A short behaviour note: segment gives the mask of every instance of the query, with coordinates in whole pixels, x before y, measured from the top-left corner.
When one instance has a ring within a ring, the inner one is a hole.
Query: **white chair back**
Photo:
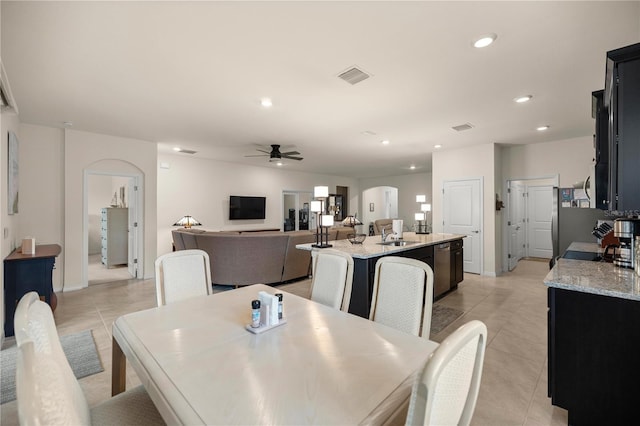
[[[72,370],[61,346],[52,312],[48,304],[40,300],[37,292],[30,292],[21,298],[16,309],[15,320],[15,334],[19,352],[16,369],[16,386],[18,413],[21,424],[90,424],[90,410],[83,391]]]
[[[406,424],[411,425],[469,425],[475,408],[480,385],[487,334],[486,324],[476,320],[472,320],[461,327],[445,339],[431,355],[413,386]]]
[[[347,312],[349,307],[352,286],[354,262],[351,256],[345,253],[335,250],[329,250],[325,249],[314,254],[313,259],[313,274],[311,292],[311,300]]]
[[[181,250],[165,254],[157,258],[155,262],[155,272],[157,305],[159,306],[197,296],[212,294],[212,286],[209,256],[205,251],[197,249],[189,250]]]
[[[56,358],[59,363],[68,363],[59,339],[53,314],[49,305],[41,300],[37,292],[32,291],[24,295],[18,303],[14,317],[14,325],[16,342],[19,347],[26,341],[32,341],[34,345],[34,350],[38,353],[42,353]]]
[[[415,259],[392,256],[387,256],[379,259],[376,263],[372,298],[369,319],[417,336],[429,338],[433,299],[433,272],[430,266],[425,263]]]

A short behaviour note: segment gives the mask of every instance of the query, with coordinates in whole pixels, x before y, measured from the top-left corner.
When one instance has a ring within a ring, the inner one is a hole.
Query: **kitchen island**
[[[568,410],[569,425],[599,424],[636,424],[638,415],[636,405],[640,396],[638,389],[640,381],[640,278],[634,270],[617,267],[611,263],[560,258],[543,282],[548,286],[548,394],[552,400],[552,404]],[[590,248],[581,243],[571,249],[587,251],[599,249],[594,243]]]
[[[389,255],[407,257],[420,260],[428,264],[434,271],[434,281],[446,276],[447,287],[446,291],[456,288],[458,283],[463,280],[462,265],[462,239],[465,235],[443,233],[425,234],[416,234],[412,232],[404,232],[402,241],[407,245],[383,245],[380,236],[368,236],[362,244],[352,244],[347,240],[330,241],[332,248],[350,254],[354,261],[354,272],[349,312],[368,319],[372,294],[375,271],[375,264],[379,258]],[[446,245],[455,248],[450,251],[450,260],[440,271],[434,257],[434,250]],[[322,250],[324,249],[313,248],[311,244],[300,244],[295,247],[304,250]]]

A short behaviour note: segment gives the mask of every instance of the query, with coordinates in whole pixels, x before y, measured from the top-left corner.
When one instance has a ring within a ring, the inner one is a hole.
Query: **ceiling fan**
[[[256,150],[265,154],[249,155],[244,156],[246,157],[250,157],[269,156],[269,162],[277,161],[282,159],[286,159],[297,160],[299,161],[304,159],[301,157],[296,157],[301,154],[298,151],[280,152],[280,145],[272,144],[271,147],[272,148],[270,152],[262,149],[256,149]]]

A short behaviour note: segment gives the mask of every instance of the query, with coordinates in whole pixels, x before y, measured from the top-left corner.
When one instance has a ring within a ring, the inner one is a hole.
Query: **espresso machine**
[[[640,235],[640,219],[634,218],[619,218],[614,221],[614,237],[618,238],[620,243],[619,248],[615,253],[613,263],[618,266],[633,269],[635,264],[635,236]]]

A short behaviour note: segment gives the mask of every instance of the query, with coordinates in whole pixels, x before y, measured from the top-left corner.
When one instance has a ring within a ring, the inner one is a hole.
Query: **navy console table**
[[[52,274],[56,257],[61,253],[61,247],[55,243],[48,245],[37,245],[34,255],[24,254],[18,248],[4,259],[4,286],[5,316],[4,331],[6,337],[14,335],[14,316],[17,303],[23,295],[31,291],[35,291],[55,310],[57,299],[53,291]]]

